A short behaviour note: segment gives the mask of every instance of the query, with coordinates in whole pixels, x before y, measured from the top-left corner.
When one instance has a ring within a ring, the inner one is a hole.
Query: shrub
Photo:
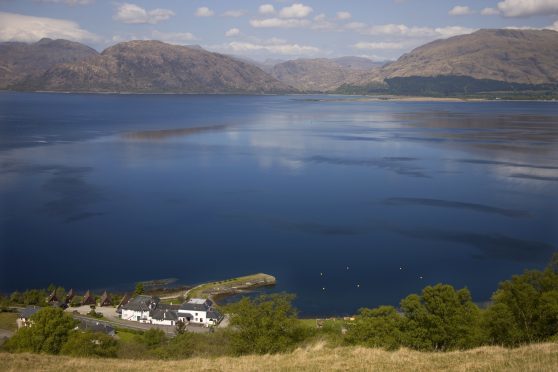
[[[118,349],[118,342],[110,336],[102,333],[85,332],[75,331],[69,334],[68,341],[63,346],[61,350],[61,354],[80,357],[116,357]]]
[[[302,341],[305,337],[305,331],[296,317],[297,311],[290,305],[295,295],[279,294],[262,295],[254,299],[244,298],[238,302],[227,306],[226,310],[231,316],[230,324],[232,329],[230,333],[231,344],[236,354],[257,353],[261,354],[282,352],[292,349],[296,343]]]
[[[25,351],[41,353],[58,354],[64,344],[68,339],[70,331],[75,328],[76,322],[70,315],[66,314],[59,308],[43,308],[31,317],[32,326],[19,329],[12,338],[7,341],[5,346],[10,351],[21,352]]]

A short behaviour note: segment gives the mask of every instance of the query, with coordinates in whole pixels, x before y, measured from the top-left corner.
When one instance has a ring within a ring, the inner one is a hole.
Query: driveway
[[[2,345],[5,341],[6,339],[10,338],[13,334],[13,332],[6,330],[0,329],[0,345]]]

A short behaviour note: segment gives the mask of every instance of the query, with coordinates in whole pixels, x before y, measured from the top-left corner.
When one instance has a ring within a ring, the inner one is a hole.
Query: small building
[[[56,290],[55,288],[47,298],[46,302],[50,304],[51,303],[57,301],[58,301],[58,299],[56,295]]]
[[[90,292],[88,289],[87,291],[84,295],[81,303],[82,307],[84,305],[96,305],[96,302],[94,297]]]
[[[100,299],[100,303],[99,304],[101,307],[106,306],[112,306],[112,299],[111,297],[106,290],[105,290]]]
[[[175,305],[159,304],[150,314],[152,324],[174,326],[178,320],[178,313],[177,315],[178,306]]]
[[[42,307],[36,306],[28,306],[20,311],[19,314],[17,321],[18,328],[24,327],[30,325],[30,320],[31,316],[38,312],[41,308]]]
[[[178,312],[179,319],[188,323],[200,324],[205,326],[216,325],[221,321],[223,317],[217,310],[213,308],[213,304],[211,300],[205,299],[194,298],[180,305]]]
[[[127,292],[122,298],[119,303],[117,307],[116,313],[120,314],[122,313],[122,306],[126,305],[130,300],[130,297]]]
[[[126,304],[121,307],[122,312],[121,317],[124,320],[128,320],[137,321],[143,323],[151,323],[150,312],[156,308],[160,301],[159,297],[155,297],[144,295],[140,295],[130,300],[127,304]]]
[[[65,297],[65,301],[68,305],[70,303],[75,296],[74,290],[72,289],[70,289],[67,293]]]
[[[110,336],[115,336],[116,332],[114,328],[107,324],[94,320],[84,319],[80,319],[80,323],[77,325],[76,330],[95,332],[104,333]]]

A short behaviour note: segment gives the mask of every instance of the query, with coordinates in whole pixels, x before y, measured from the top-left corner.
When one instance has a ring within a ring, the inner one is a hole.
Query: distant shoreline
[[[558,102],[557,98],[547,99],[516,99],[504,98],[500,99],[480,98],[443,97],[390,95],[355,95],[335,93],[262,93],[239,92],[237,93],[227,92],[211,93],[165,92],[127,92],[110,91],[106,92],[92,91],[28,91],[0,90],[0,93],[26,93],[49,94],[76,95],[108,95],[131,96],[135,95],[142,96],[152,95],[157,96],[178,96],[182,95],[187,96],[299,96],[303,97],[310,96],[321,96],[336,97],[338,98],[318,99],[308,99],[308,101],[321,102],[421,102],[461,102],[465,103],[486,102]]]

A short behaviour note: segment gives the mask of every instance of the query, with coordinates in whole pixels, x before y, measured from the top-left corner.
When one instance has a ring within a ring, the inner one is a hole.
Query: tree
[[[13,291],[15,292],[11,293],[10,298],[9,298],[11,303],[16,304],[23,304],[23,295],[18,291]]]
[[[380,347],[393,350],[401,346],[402,340],[402,335],[401,331],[403,319],[392,306],[383,306],[373,309],[364,308],[359,310],[359,313],[356,317],[355,321],[349,324],[346,340],[349,344],[358,344],[370,347]]]
[[[558,253],[552,259],[549,265],[542,271],[534,270],[526,271],[521,275],[515,275],[509,280],[502,282],[492,296],[493,305],[488,308],[485,318],[486,327],[492,342],[511,346],[523,343],[543,341],[558,333]]]
[[[26,351],[41,353],[58,354],[66,341],[68,340],[69,334],[76,325],[76,321],[69,315],[65,313],[59,308],[42,308],[30,318],[31,326],[22,328],[15,333],[16,334],[5,343],[8,350],[17,352]]]
[[[410,295],[401,301],[401,308],[406,319],[402,326],[403,336],[403,343],[407,346],[419,349],[440,350],[446,350],[460,348],[468,348],[480,345],[483,341],[480,325],[480,312],[478,308],[472,301],[470,293],[467,289],[456,290],[450,285],[439,284],[434,286],[428,286],[424,288],[421,295]]]
[[[101,357],[117,357],[118,345],[117,341],[110,336],[102,333],[74,331],[69,334],[68,340],[61,349],[61,354],[80,357],[90,357],[94,356]]]
[[[139,282],[138,282],[135,287],[135,293],[136,295],[140,295],[144,294],[144,287],[143,283]]]
[[[43,290],[32,289],[30,290],[26,290],[22,295],[23,299],[23,303],[26,305],[45,305],[45,300],[47,296],[46,292]]]
[[[180,335],[185,333],[186,331],[186,324],[184,321],[180,320],[178,320],[175,327],[176,333]]]
[[[282,352],[291,349],[296,343],[304,338],[304,331],[296,317],[297,311],[290,305],[295,296],[286,294],[274,294],[272,295],[262,295],[254,299],[244,298],[238,302],[227,306],[226,311],[231,317],[230,323],[231,327],[230,337],[233,350],[238,354],[257,353],[261,354]]]

